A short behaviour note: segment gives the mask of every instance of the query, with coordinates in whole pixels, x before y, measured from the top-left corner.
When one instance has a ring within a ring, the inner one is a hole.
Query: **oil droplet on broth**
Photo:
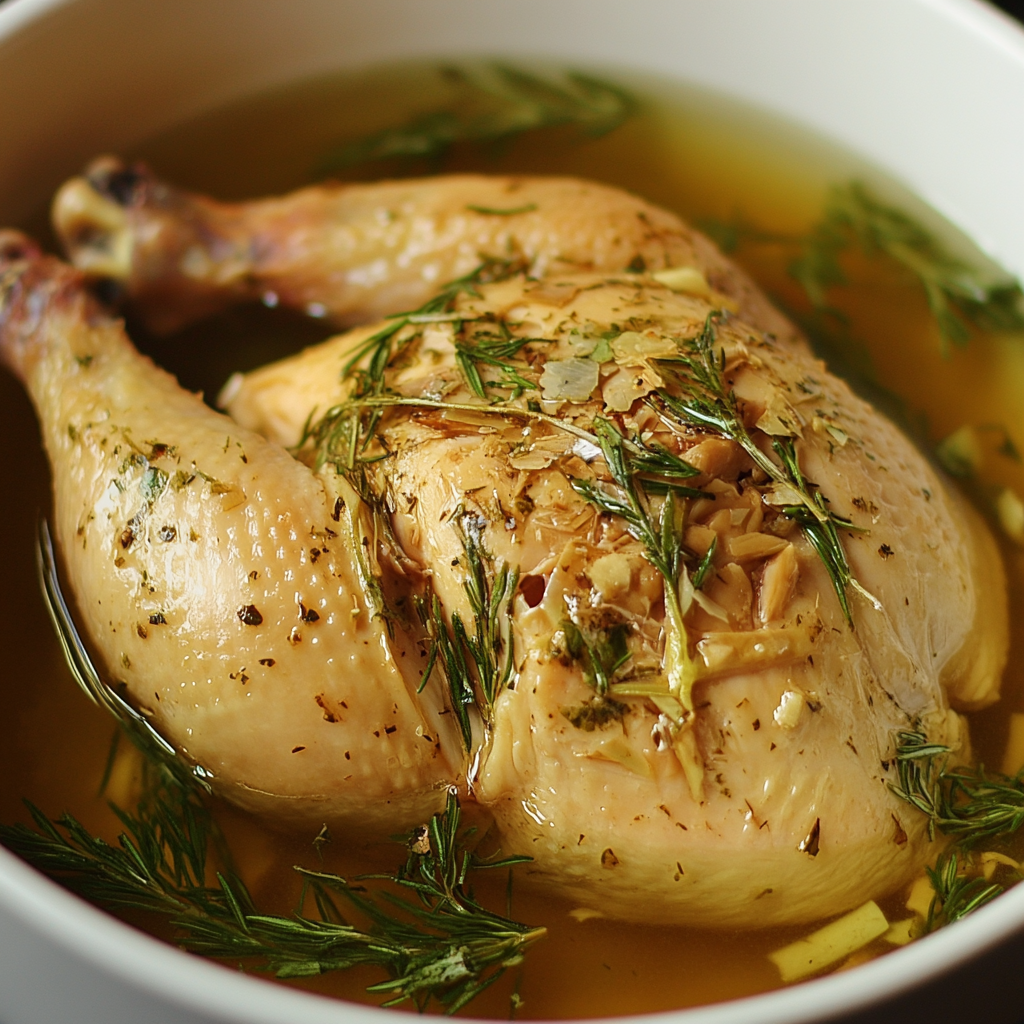
[[[830,184],[860,177],[917,215],[921,204],[857,159],[771,116],[706,93],[656,80],[610,74],[644,99],[638,116],[602,139],[525,138],[495,157],[458,149],[444,170],[574,174],[624,186],[693,220],[742,218],[778,234],[799,235],[815,220]],[[36,508],[46,508],[48,484],[34,418],[19,388],[4,374],[0,383],[0,503],[4,517],[3,552],[8,584],[0,593],[0,630],[7,666],[3,681],[5,714],[0,719],[0,818],[25,820],[20,801],[26,795],[52,814],[69,809],[88,826],[113,839],[117,823],[96,793],[112,732],[109,721],[79,695],[65,670],[38,593],[31,553]],[[800,928],[739,935],[688,928],[648,928],[570,916],[572,907],[532,893],[520,882],[512,902],[516,918],[550,928],[544,947],[469,1008],[473,1016],[508,1017],[508,996],[515,985],[524,1002],[519,1017],[548,1019],[650,1012],[734,998],[778,987],[778,974],[765,955],[807,931]],[[445,100],[445,87],[434,66],[410,64],[303,84],[233,105],[172,129],[128,154],[146,159],[163,177],[228,200],[270,194],[309,184],[313,170],[333,144],[398,123]],[[928,420],[934,441],[964,423],[1005,423],[1023,450],[1024,347],[999,338],[979,338],[943,361],[934,326],[915,284],[882,264],[856,264],[855,284],[835,294],[857,337],[866,340],[879,378]],[[269,304],[226,312],[167,341],[129,325],[139,345],[191,387],[215,395],[231,372],[254,367],[325,338],[329,327],[273,308]],[[290,865],[315,861],[309,837],[281,836],[227,807],[219,815],[261,907],[287,913],[299,889]],[[1015,636],[1002,703],[971,718],[975,748],[988,763],[999,763],[1008,710],[1024,710],[1024,641]],[[785,268],[790,254],[781,246],[757,245],[740,251],[738,258],[770,294],[793,306],[801,299]],[[331,974],[297,984],[349,999],[366,999],[363,989],[377,977],[358,971]],[[1006,548],[1013,603],[1011,621],[1024,622],[1024,555]],[[477,885],[496,908],[505,905],[503,877]],[[1024,470],[1008,464],[997,482],[1024,491]],[[361,866],[347,864],[328,846],[324,865],[344,873]],[[894,920],[902,915],[899,895],[881,903]],[[398,848],[388,851],[390,871],[402,856]]]

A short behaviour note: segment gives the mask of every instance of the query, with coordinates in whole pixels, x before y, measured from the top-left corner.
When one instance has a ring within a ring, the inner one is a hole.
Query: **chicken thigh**
[[[419,822],[443,806],[445,790],[463,774],[460,746],[444,738],[451,732],[444,700],[435,686],[418,693],[422,652],[399,628],[388,631],[367,604],[350,556],[351,528],[345,523],[343,482],[334,474],[318,477],[283,449],[215,412],[135,351],[122,329],[84,290],[80,273],[38,251],[23,235],[0,234],[0,356],[28,389],[39,415],[54,480],[54,528],[85,631],[115,681],[183,755],[212,773],[224,797],[285,822],[340,823],[367,835],[384,836]]]

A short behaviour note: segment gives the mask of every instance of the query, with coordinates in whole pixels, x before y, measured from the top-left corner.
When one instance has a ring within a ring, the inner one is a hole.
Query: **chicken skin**
[[[120,328],[84,295],[81,276],[11,236],[0,264],[0,352],[34,397],[54,472],[57,533],[84,624],[109,671],[183,753],[210,768],[226,797],[283,820],[387,832],[427,815],[450,783],[491,817],[503,852],[528,854],[531,880],[614,918],[746,928],[813,921],[897,889],[936,855],[924,819],[890,791],[897,731],[911,727],[969,757],[964,711],[995,701],[1008,641],[1005,584],[992,537],[905,438],[814,359],[797,333],[726,259],[676,218],[608,187],[557,179],[454,178],[312,189],[281,199],[223,207],[107,161],[61,190],[54,218],[81,269],[118,280],[149,322],[167,328],[230,302],[265,295],[348,322],[422,304],[448,279],[466,278],[418,313],[393,316],[228,383],[220,417],[136,353]]]
[[[6,365],[26,384],[39,416],[54,478],[54,530],[84,629],[113,681],[124,683],[132,699],[185,757],[211,771],[224,797],[286,822],[334,821],[379,837],[416,824],[443,806],[445,790],[462,772],[460,746],[444,740],[449,729],[444,701],[434,686],[418,693],[421,651],[398,629],[389,634],[367,605],[351,562],[337,475],[318,477],[279,446],[219,415],[136,352],[117,322],[84,292],[80,273],[39,252],[23,237],[8,231],[0,241],[0,352]]]
[[[622,377],[658,372],[659,360],[701,333],[711,306],[640,274],[632,280],[579,274],[531,284],[520,280],[486,286],[456,306],[468,323],[499,323],[536,340],[538,382],[610,332],[625,310],[644,330],[617,334],[609,362],[593,368],[594,393],[543,403],[553,416],[582,430],[611,415],[623,433],[674,449],[701,471],[692,481],[707,494],[689,505],[685,541],[695,560],[715,544],[712,574],[685,614],[696,665],[692,758],[673,745],[664,676],[665,587],[643,547],[615,517],[599,514],[571,483],[586,476],[609,479],[601,458],[576,435],[547,424],[468,413],[473,397],[456,368],[453,327],[440,324],[405,352],[391,387],[407,399],[442,394],[452,410],[399,406],[382,422],[394,531],[404,553],[429,571],[444,606],[470,621],[463,569],[459,517],[470,517],[494,563],[518,566],[522,580],[513,615],[517,676],[496,701],[470,790],[495,818],[504,851],[532,856],[528,877],[612,917],[744,927],[814,920],[899,887],[934,856],[925,821],[891,793],[895,732],[917,725],[967,756],[965,723],[949,706],[976,707],[995,700],[1006,647],[1005,598],[998,555],[984,526],[943,485],[903,436],[815,362],[801,343],[782,343],[733,318],[720,323],[715,340],[753,433],[767,449],[781,409],[793,422],[804,472],[857,531],[843,534],[853,573],[874,599],[856,597],[853,628],[846,622],[825,568],[807,539],[773,503],[772,491],[737,445],[699,430],[673,430],[635,395],[623,411]],[[234,419],[290,446],[299,442],[307,412],[342,401],[339,370],[369,332],[367,328],[234,380],[224,398]],[[574,628],[598,644],[619,629],[628,637],[628,668],[603,701],[566,636]]]
[[[678,266],[698,268],[710,288],[729,296],[742,316],[781,336],[793,328],[772,309],[748,278],[706,239],[675,216],[621,190],[593,182],[564,178],[457,175],[368,184],[316,185],[285,196],[232,205],[180,191],[156,178],[142,165],[130,166],[107,156],[61,187],[53,203],[53,224],[72,262],[86,273],[117,282],[150,327],[166,332],[234,302],[257,299],[306,311],[344,325],[364,323],[400,310],[418,307],[444,283],[472,271],[484,257],[521,259],[535,277],[566,271],[619,271],[631,266],[656,270]]]

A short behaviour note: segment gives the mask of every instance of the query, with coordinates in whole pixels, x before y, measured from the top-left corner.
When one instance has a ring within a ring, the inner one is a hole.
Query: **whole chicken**
[[[393,831],[435,806],[440,789],[454,783],[493,817],[503,850],[531,855],[528,876],[612,917],[734,927],[812,921],[899,887],[933,856],[925,821],[891,793],[895,731],[912,726],[968,756],[966,728],[957,712],[994,701],[1007,642],[1005,588],[992,538],[904,438],[813,359],[796,333],[720,255],[672,216],[600,185],[518,179],[514,202],[530,212],[494,214],[509,180],[472,178],[320,190],[229,209],[165,190],[133,170],[123,187],[78,181],[61,192],[57,214],[77,194],[77,259],[88,267],[106,216],[114,270],[157,321],[180,299],[180,319],[271,287],[280,300],[318,307],[341,319],[428,302],[230,383],[222,398],[234,421],[218,416],[135,353],[119,327],[85,297],[79,276],[10,235],[3,255],[0,352],[34,395],[54,469],[58,536],[86,627],[111,672],[183,752],[212,770],[230,799],[289,820]],[[229,250],[249,261],[243,274],[220,273],[218,222],[235,219]],[[563,219],[557,196],[588,195],[595,212]],[[298,252],[271,272],[252,254]],[[352,269],[377,264],[380,278],[352,275]],[[355,228],[342,211],[359,196]],[[198,237],[210,259],[189,256]]]

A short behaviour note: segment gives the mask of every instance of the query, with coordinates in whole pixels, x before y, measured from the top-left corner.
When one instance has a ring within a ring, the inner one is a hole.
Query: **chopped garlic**
[[[644,366],[650,358],[664,358],[678,355],[679,348],[676,342],[671,338],[655,334],[643,334],[627,330],[611,341],[611,349],[617,363],[623,366]]]
[[[620,369],[607,379],[602,386],[602,396],[605,407],[608,411],[624,412],[630,410],[634,402],[649,393],[653,388],[646,386],[641,375],[634,371],[629,371]]]
[[[1019,871],[1021,866],[1018,862],[1003,854],[993,851],[987,851],[979,854],[979,860],[982,874],[986,881],[991,879],[999,866],[1003,866],[1008,867],[1015,871]]]
[[[754,425],[764,433],[774,436],[794,437],[800,433],[801,420],[798,414],[786,400],[779,389],[773,389],[770,394],[765,410]]]
[[[602,760],[618,764],[632,773],[646,779],[653,779],[653,771],[647,759],[632,746],[622,734],[601,741],[599,745],[589,749],[576,751],[576,756],[583,757],[594,760]]]
[[[1004,488],[996,501],[996,509],[999,520],[1005,534],[1019,544],[1024,544],[1024,503],[1016,492],[1009,488]]]
[[[545,364],[539,383],[545,400],[566,400],[574,402],[586,402],[597,386],[599,377],[599,365],[591,360],[574,357],[564,361],[548,360]]]
[[[704,297],[710,296],[711,290],[704,274],[697,267],[674,267],[653,273],[653,278],[673,291]]]
[[[921,936],[921,923],[919,918],[915,916],[893,923],[890,927],[882,936],[882,941],[895,946],[903,946]]]
[[[599,558],[590,566],[588,574],[593,585],[604,599],[612,598],[627,591],[630,587],[632,575],[632,567],[630,559],[624,553],[610,553]]]
[[[820,972],[863,948],[889,930],[889,923],[875,901],[871,901],[803,938],[770,954],[769,958],[778,968],[783,982],[793,982]]]
[[[777,554],[790,545],[785,539],[764,533],[747,533],[734,537],[728,538],[726,542],[726,548],[730,557],[739,562],[758,560]]]
[[[920,877],[914,882],[905,905],[907,909],[912,911],[922,918],[927,918],[934,896],[934,889],[929,877],[925,875]]]
[[[774,720],[779,727],[789,730],[794,729],[799,722],[806,700],[804,694],[797,690],[788,690],[783,693],[779,704],[773,713]]]

